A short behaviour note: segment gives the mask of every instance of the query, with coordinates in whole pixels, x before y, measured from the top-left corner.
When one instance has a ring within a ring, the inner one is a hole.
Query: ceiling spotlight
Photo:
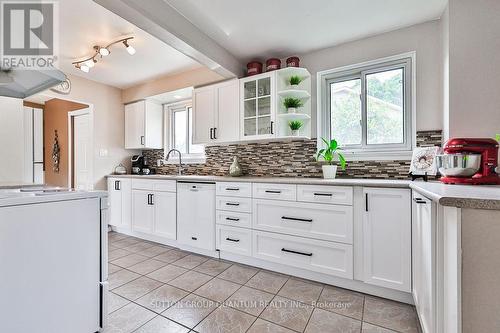
[[[102,56],[108,56],[110,53],[111,52],[107,49],[109,48],[104,47],[100,47],[99,50],[99,54]]]
[[[83,72],[88,73],[90,69],[88,65],[81,63],[83,64],[76,64],[76,68],[80,69]]]
[[[94,67],[96,62],[97,62],[96,60],[92,58],[93,59],[90,59],[84,62],[84,64],[90,68]]]
[[[130,55],[134,55],[136,52],[135,48],[134,48],[128,44],[127,40],[124,40],[123,43],[125,46],[127,51]]]

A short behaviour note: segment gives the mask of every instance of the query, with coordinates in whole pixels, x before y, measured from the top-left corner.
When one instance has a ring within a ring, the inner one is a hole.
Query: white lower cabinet
[[[177,200],[175,192],[154,192],[153,197],[153,204],[155,207],[154,223],[153,228],[153,232],[155,235],[174,240],[176,239],[177,224],[176,217],[176,202]]]
[[[365,210],[363,218],[363,256],[364,282],[378,286],[389,288],[406,292],[411,292],[411,217],[410,190],[404,189],[376,188],[364,188],[363,193],[365,197]]]
[[[207,183],[181,183],[179,182],[177,186],[177,207],[178,213],[177,217],[178,233],[178,243],[185,245],[210,251],[215,251],[215,184]]]
[[[353,251],[351,245],[317,240],[299,237],[266,232],[257,231],[253,230],[253,256],[257,258],[278,263],[349,279],[353,279]]]
[[[244,228],[234,227],[222,225],[216,225],[216,238],[217,248],[220,250],[242,255],[248,256],[252,256],[252,231],[248,229]]]
[[[108,224],[114,227],[121,228],[130,228],[131,220],[131,183],[130,179],[112,178],[108,178],[108,196],[110,208],[108,213],[109,215]]]
[[[154,207],[150,201],[152,193],[148,191],[142,190],[132,190],[132,229],[133,231],[151,234],[153,230],[154,211]]]

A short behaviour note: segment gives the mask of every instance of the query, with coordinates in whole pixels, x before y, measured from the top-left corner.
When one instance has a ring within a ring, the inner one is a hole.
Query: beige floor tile
[[[175,265],[188,269],[192,269],[201,264],[207,261],[209,258],[194,254],[191,254],[174,262],[171,264]]]
[[[161,261],[156,260],[152,259],[149,259],[129,267],[127,268],[130,270],[139,274],[144,275],[148,274],[154,271],[167,265],[167,264]]]
[[[107,300],[108,311],[108,315],[109,314],[130,303],[130,301],[122,297],[111,292],[109,292]]]
[[[140,254],[149,257],[154,257],[167,252],[171,250],[170,248],[166,248],[158,245],[155,245],[153,246],[141,251]]]
[[[110,251],[108,254],[108,260],[109,262],[117,259],[131,254],[131,252],[118,248],[118,249]]]
[[[398,333],[395,331],[391,330],[377,326],[364,322],[362,324],[362,333]]]
[[[352,291],[331,286],[325,286],[316,305],[316,307],[360,320],[362,319],[364,300],[364,296],[363,294]]]
[[[217,278],[214,278],[194,291],[194,293],[198,295],[218,302],[222,302],[224,301],[241,287],[241,285],[228,281]]]
[[[333,333],[359,333],[361,329],[361,321],[350,318],[330,312],[316,308],[313,313],[306,328],[305,333],[326,333],[324,332]]]
[[[320,295],[323,288],[323,285],[311,281],[301,280],[293,278],[290,278],[281,289],[278,294],[278,295],[303,302],[312,305],[317,301]]]
[[[141,242],[141,240],[137,238],[133,237],[129,237],[112,243],[113,246],[121,248],[124,248],[140,242]]]
[[[201,286],[209,281],[212,277],[208,275],[201,273],[193,271],[189,271],[169,282],[170,285],[192,292]]]
[[[295,332],[286,328],[277,325],[259,318],[255,321],[255,322],[247,332],[248,333],[295,333]]]
[[[124,249],[131,252],[140,254],[140,252],[154,246],[154,244],[147,242],[138,242],[138,243],[125,247]]]
[[[418,333],[418,327],[417,316],[414,307],[409,305],[376,297],[366,296],[364,310],[363,321],[400,332],[405,333]]]
[[[127,283],[139,277],[140,275],[136,273],[129,271],[125,269],[121,270],[109,275],[108,281],[109,283],[109,289],[111,290]]]
[[[117,266],[110,263],[108,265],[108,274],[111,274],[123,269],[122,267]]]
[[[273,299],[274,295],[266,292],[244,286],[243,286],[238,290],[230,297],[225,301],[225,305],[226,305],[255,316],[259,316],[260,314],[270,302]]]
[[[189,253],[184,251],[176,250],[168,250],[170,251],[161,254],[152,258],[156,259],[154,260],[159,260],[167,263],[171,263],[180,259],[188,255],[189,255]]]
[[[161,316],[158,316],[153,319],[142,326],[137,330],[133,333],[186,333],[190,330],[178,324]]]
[[[245,333],[254,321],[256,318],[250,315],[222,305],[213,312],[198,325],[195,327],[195,331],[202,333]]]
[[[134,253],[120,258],[112,261],[111,263],[118,266],[125,268],[127,268],[148,259],[149,258],[138,254]]]
[[[108,234],[108,238],[109,242],[115,242],[124,239],[128,238],[129,236],[122,234],[121,234],[114,232],[109,232]]]
[[[105,333],[127,333],[132,332],[156,316],[155,313],[133,303],[127,305],[109,315],[108,319],[108,323],[105,330]]]
[[[143,276],[126,284],[113,290],[113,292],[121,296],[133,301],[153,290],[161,286],[163,284],[160,282]]]
[[[114,246],[110,244],[108,244],[108,253],[112,251],[113,250],[119,249],[119,248]]]
[[[305,328],[313,310],[312,306],[296,301],[284,298],[276,295],[269,305],[260,316],[262,318],[284,327],[297,331],[302,332]]]
[[[240,284],[244,284],[250,280],[259,270],[255,268],[247,266],[237,265],[235,264],[230,267],[217,276],[219,278]]]
[[[260,271],[247,282],[246,285],[253,288],[265,291],[271,293],[276,294],[286,282],[288,278],[286,276],[276,273],[265,271]]]
[[[168,285],[164,285],[152,291],[135,301],[137,303],[155,312],[160,313],[173,305],[178,301],[188,295],[188,292],[182,290],[172,286]]]
[[[213,276],[219,275],[221,273],[231,266],[232,265],[228,263],[220,260],[211,259],[193,269],[199,272]]]
[[[183,325],[192,328],[200,322],[214,310],[218,307],[218,303],[193,294],[190,294],[162,313],[162,316],[166,317]]]
[[[149,277],[156,280],[166,283],[187,272],[187,270],[183,268],[176,266],[171,265],[167,265],[159,269],[148,274],[146,275]]]

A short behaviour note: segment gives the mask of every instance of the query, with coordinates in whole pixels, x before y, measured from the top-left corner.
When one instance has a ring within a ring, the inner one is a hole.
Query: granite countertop
[[[500,210],[500,186],[490,185],[449,185],[437,182],[410,182],[410,188],[444,206],[450,206],[462,208]]]

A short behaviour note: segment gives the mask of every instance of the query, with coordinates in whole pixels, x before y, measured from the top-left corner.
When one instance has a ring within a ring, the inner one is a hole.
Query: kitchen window
[[[170,149],[176,149],[180,151],[182,155],[182,162],[187,164],[192,163],[205,163],[205,149],[204,145],[197,145],[192,143],[192,105],[190,100],[177,103],[164,105],[166,127],[167,131],[165,134],[165,157]],[[172,153],[170,159],[165,163],[178,163],[178,157],[176,153]]]
[[[341,68],[318,73],[318,87],[320,87],[318,97],[318,146],[323,147],[320,137],[329,138],[335,138],[343,148],[348,159],[352,160],[409,158],[415,142],[414,117],[414,67],[414,53],[404,55]]]

